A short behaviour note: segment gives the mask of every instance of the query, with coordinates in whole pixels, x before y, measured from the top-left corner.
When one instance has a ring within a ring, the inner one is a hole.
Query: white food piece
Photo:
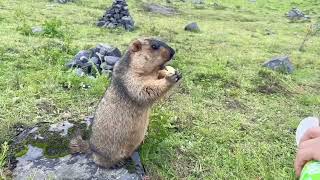
[[[167,73],[174,74],[175,74],[175,69],[174,68],[170,66],[166,66],[165,69],[169,72]]]

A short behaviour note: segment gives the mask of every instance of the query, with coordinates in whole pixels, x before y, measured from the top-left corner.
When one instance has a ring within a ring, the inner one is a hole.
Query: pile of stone
[[[287,13],[286,14],[287,18],[289,18],[291,20],[305,20],[310,19],[310,17],[306,15],[300,10],[297,8],[293,8]]]
[[[97,26],[99,27],[112,28],[123,27],[125,30],[130,31],[134,30],[134,21],[132,17],[130,15],[128,8],[128,6],[125,0],[114,0],[114,1],[110,9],[108,9],[102,18],[97,22]]]
[[[73,60],[65,65],[69,68],[76,68],[76,71],[77,75],[82,76],[86,74],[92,76],[96,76],[97,72],[101,73],[111,75],[114,66],[120,59],[122,55],[119,49],[111,46],[107,44],[98,44],[96,47],[88,50],[83,50],[76,54]]]

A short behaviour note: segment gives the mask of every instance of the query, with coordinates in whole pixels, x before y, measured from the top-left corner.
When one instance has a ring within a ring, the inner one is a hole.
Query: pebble
[[[107,64],[112,65],[114,65],[119,59],[119,57],[109,56],[105,56],[104,59],[106,63],[107,61]]]
[[[32,27],[32,33],[35,34],[39,34],[44,32],[43,28],[41,27]]]

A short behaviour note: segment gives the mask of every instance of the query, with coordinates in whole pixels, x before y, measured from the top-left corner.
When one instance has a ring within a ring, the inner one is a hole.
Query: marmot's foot
[[[182,76],[182,75],[177,69],[174,74],[169,74],[171,75],[165,77],[170,81],[170,82],[175,83],[181,80]]]
[[[115,164],[110,167],[110,169],[119,169],[124,167],[128,165],[128,163],[129,165],[131,161],[129,158],[127,159],[122,160]]]

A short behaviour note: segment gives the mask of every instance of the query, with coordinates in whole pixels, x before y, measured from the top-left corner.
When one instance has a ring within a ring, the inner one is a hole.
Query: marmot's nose
[[[169,47],[170,57],[171,60],[175,54],[174,48],[173,50],[171,47]]]

